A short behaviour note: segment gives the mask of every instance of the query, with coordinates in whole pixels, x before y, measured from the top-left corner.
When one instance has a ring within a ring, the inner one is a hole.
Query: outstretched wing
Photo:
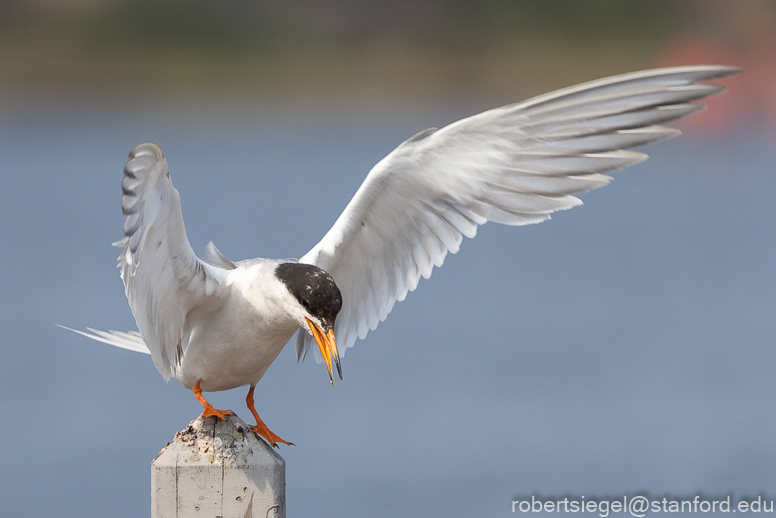
[[[118,260],[128,300],[144,342],[151,354],[155,365],[166,381],[174,375],[186,348],[191,330],[188,326],[187,315],[193,311],[206,311],[218,307],[227,293],[222,284],[222,269],[199,260],[193,251],[187,238],[182,217],[179,193],[172,185],[166,160],[160,147],[154,143],[143,143],[130,152],[122,183],[122,212],[127,215],[123,228],[126,237],[117,244],[123,247]],[[140,337],[131,334],[100,333],[98,338],[118,346],[117,341],[135,344]]]
[[[658,125],[698,112],[704,105],[693,102],[724,90],[723,86],[698,83],[738,73],[741,69],[721,66],[690,66],[643,71],[594,81],[474,115],[438,130],[428,129],[407,140],[374,167],[327,235],[299,261],[316,265],[331,274],[343,294],[343,307],[336,320],[335,334],[342,353],[384,320],[394,305],[417,287],[420,277],[429,278],[434,266],[441,266],[448,252],[457,253],[463,236],[474,237],[478,226],[490,221],[511,225],[523,225],[546,221],[554,211],[569,209],[582,203],[574,194],[604,186],[612,179],[603,174],[641,162],[648,156],[625,149],[675,137],[680,131]],[[301,356],[311,345],[311,336],[301,332],[297,338],[297,354]]]

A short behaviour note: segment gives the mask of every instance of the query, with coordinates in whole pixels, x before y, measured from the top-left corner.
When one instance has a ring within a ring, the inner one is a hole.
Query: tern
[[[606,185],[613,179],[605,174],[644,161],[648,155],[627,149],[676,137],[680,131],[660,125],[696,113],[706,107],[696,101],[726,90],[722,85],[704,83],[741,72],[729,66],[687,66],[642,71],[589,82],[474,115],[439,129],[429,128],[412,136],[374,166],[348,205],[321,241],[299,259],[251,259],[231,262],[210,241],[202,258],[196,257],[185,232],[179,193],[173,186],[162,147],[149,141],[132,149],[123,172],[121,207],[125,218],[119,264],[127,298],[140,332],[74,331],[107,344],[150,354],[164,380],[177,379],[204,405],[203,415],[223,418],[229,411],[214,409],[201,394],[250,386],[245,402],[258,423],[251,429],[273,446],[289,443],[268,429],[254,408],[254,388],[295,332],[297,358],[304,358],[314,341],[333,385],[333,364],[342,380],[341,355],[389,315],[396,301],[401,301],[451,253],[457,253],[464,237],[473,238],[479,226],[489,221],[516,226],[548,221],[552,213],[582,204],[574,195]]]

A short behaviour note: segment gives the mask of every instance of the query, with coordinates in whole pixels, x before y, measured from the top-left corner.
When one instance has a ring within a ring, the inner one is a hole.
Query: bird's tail
[[[151,354],[140,333],[136,331],[123,332],[111,330],[107,332],[96,330],[91,328],[87,328],[88,332],[80,331],[57,324],[61,328],[77,333],[97,341],[121,348],[133,351],[147,354]]]

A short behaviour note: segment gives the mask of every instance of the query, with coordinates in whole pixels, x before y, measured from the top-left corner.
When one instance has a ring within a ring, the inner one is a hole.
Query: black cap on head
[[[320,320],[326,333],[333,328],[336,317],[342,306],[342,297],[339,289],[331,276],[321,268],[312,265],[297,263],[281,263],[275,270],[276,277],[285,284],[289,291],[310,314]]]

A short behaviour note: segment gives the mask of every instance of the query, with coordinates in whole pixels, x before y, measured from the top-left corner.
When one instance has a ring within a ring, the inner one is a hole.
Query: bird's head
[[[342,297],[339,289],[331,276],[324,270],[314,265],[295,263],[282,263],[276,268],[275,275],[286,287],[299,304],[299,308],[294,313],[301,327],[307,329],[314,338],[319,348],[327,367],[333,385],[332,358],[336,366],[341,382],[342,376],[340,360],[333,329],[336,317],[342,307]]]

